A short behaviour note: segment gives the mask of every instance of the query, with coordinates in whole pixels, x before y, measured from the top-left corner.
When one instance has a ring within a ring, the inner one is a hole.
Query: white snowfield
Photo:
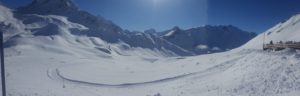
[[[261,35],[257,37],[242,47],[227,52],[196,56],[186,57],[165,57],[164,53],[154,50],[139,48],[133,48],[122,42],[113,44],[107,43],[99,38],[93,37],[71,35],[72,30],[85,30],[86,28],[82,25],[70,22],[65,17],[59,16],[49,16],[31,15],[33,19],[22,25],[14,25],[25,27],[20,29],[29,31],[13,37],[5,43],[10,47],[5,48],[5,54],[7,85],[8,96],[299,96],[300,92],[300,51],[289,49],[277,52],[261,51]],[[292,40],[297,41],[300,33],[299,16],[295,16],[290,20],[281,24],[282,28],[281,32],[276,32],[278,26],[270,29],[273,33],[267,36],[268,40]],[[0,7],[0,10],[10,12],[10,10],[4,7]],[[57,34],[48,36],[43,33],[49,33]],[[288,22],[294,22],[297,21],[294,25]],[[2,18],[13,18],[12,16]],[[18,20],[11,23],[19,22]],[[37,36],[31,34],[38,34]]]

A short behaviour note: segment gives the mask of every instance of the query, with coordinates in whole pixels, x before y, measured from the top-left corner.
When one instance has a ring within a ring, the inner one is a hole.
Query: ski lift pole
[[[1,35],[0,34],[1,40],[1,45],[0,43],[1,47],[0,45],[1,49],[0,52],[1,50],[1,74],[2,88],[2,96],[6,96],[6,88],[5,77],[5,73],[4,58],[4,54],[3,41],[4,41],[3,38],[3,33],[4,32],[0,31]]]

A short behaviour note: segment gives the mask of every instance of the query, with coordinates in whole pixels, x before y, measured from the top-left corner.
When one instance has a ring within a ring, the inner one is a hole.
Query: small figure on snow
[[[271,39],[270,44],[273,45],[273,41]]]

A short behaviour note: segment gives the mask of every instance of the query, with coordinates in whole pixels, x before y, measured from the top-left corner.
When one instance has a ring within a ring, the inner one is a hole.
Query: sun
[[[153,7],[156,7],[158,5],[159,1],[160,0],[152,0]]]
[[[152,5],[154,9],[157,9],[160,5],[161,7],[161,5],[164,0],[152,0]]]
[[[152,1],[154,5],[159,3],[160,0],[152,0]]]

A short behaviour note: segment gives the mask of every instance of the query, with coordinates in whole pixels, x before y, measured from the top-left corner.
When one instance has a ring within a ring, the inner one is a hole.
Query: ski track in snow
[[[180,75],[172,77],[163,78],[158,80],[149,81],[136,83],[131,83],[113,84],[105,84],[90,82],[78,80],[73,79],[62,76],[58,68],[53,69],[49,69],[47,72],[49,78],[53,80],[58,80],[62,81],[64,80],[70,82],[84,84],[90,86],[107,87],[118,87],[116,88],[125,87],[142,86],[151,84],[155,84],[167,82],[176,80],[191,77],[200,78],[220,72],[227,70],[227,69],[236,64],[235,62],[240,59],[246,56],[239,56],[241,57],[236,57],[236,58],[214,66],[198,72],[188,73],[189,74]]]

